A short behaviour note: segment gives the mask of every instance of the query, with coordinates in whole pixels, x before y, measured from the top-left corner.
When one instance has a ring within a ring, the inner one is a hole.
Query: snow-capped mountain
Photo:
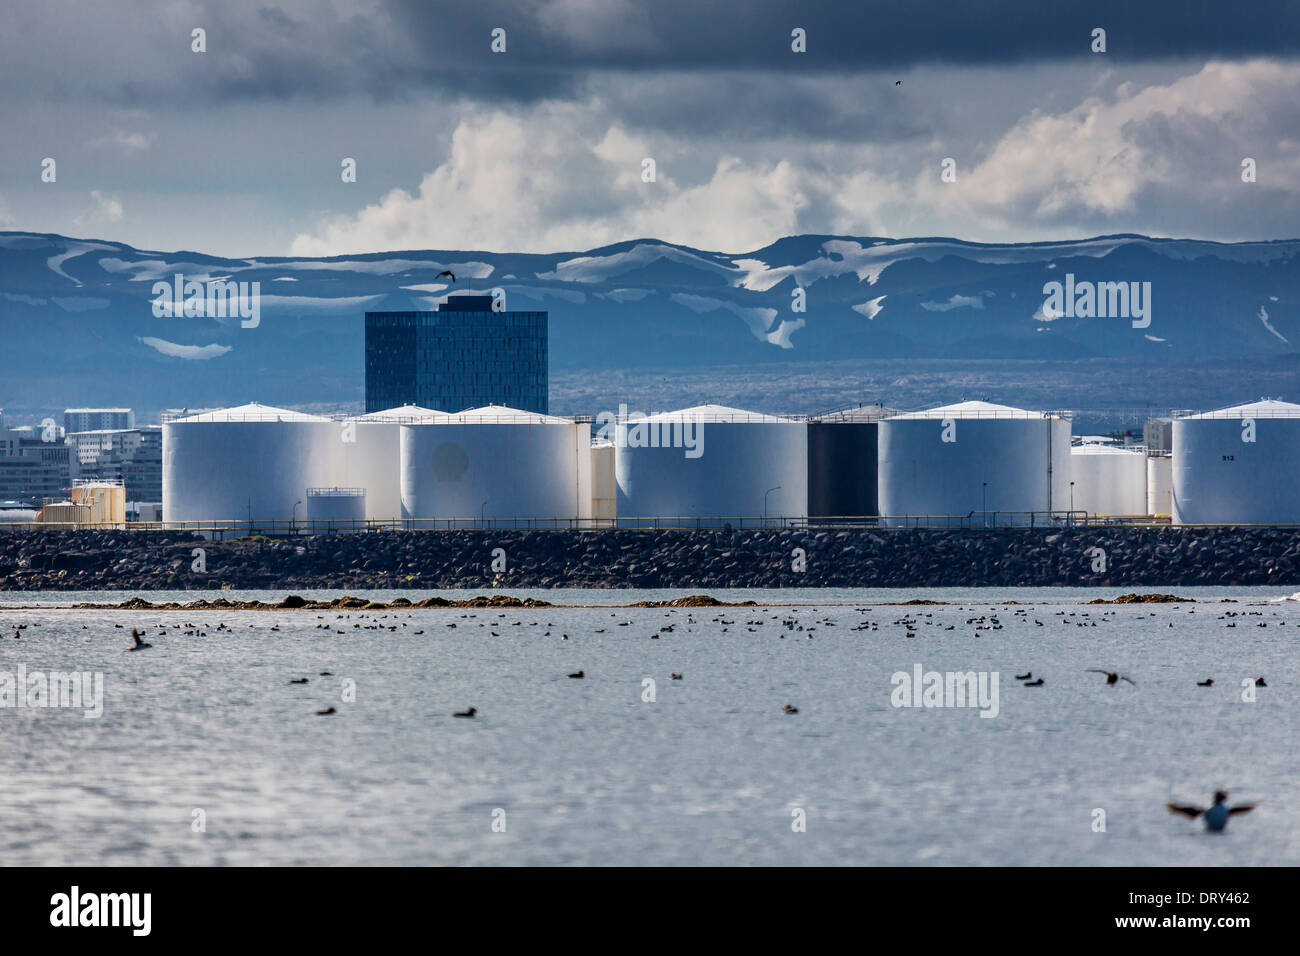
[[[1270,359],[1300,353],[1300,241],[1221,243],[1124,235],[1054,243],[982,244],[939,238],[903,240],[799,235],[741,255],[709,252],[652,240],[636,240],[583,252],[536,255],[435,250],[354,255],[324,259],[263,257],[230,259],[189,252],[144,251],[114,242],[12,232],[0,233],[0,326],[7,356],[1,404],[36,407],[108,402],[146,408],[235,404],[252,399],[285,404],[356,404],[363,390],[363,315],[370,309],[431,309],[451,291],[503,289],[508,308],[548,310],[552,372],[884,359],[1135,359],[1150,363]],[[257,318],[186,316],[168,305],[177,274],[196,282],[258,283]],[[455,286],[438,273],[455,272]]]

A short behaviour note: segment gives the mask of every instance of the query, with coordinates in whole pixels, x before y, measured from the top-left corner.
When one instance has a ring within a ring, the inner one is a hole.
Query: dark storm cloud
[[[1115,58],[1145,60],[1196,57],[1290,56],[1300,52],[1300,5],[1293,0],[1261,0],[1245,3],[1216,0],[1171,0],[1137,3],[1132,0],[876,0],[872,2],[760,0],[723,4],[686,0],[530,0],[483,0],[452,12],[420,0],[396,0],[391,12],[421,46],[460,58],[476,51],[493,27],[505,27],[511,40],[509,63],[564,69],[642,69],[873,70],[929,64],[986,65],[1090,56],[1091,29],[1106,28],[1108,53]],[[808,54],[792,57],[789,32],[796,26],[808,31]]]
[[[404,101],[439,95],[514,102],[581,95],[587,76],[602,73],[665,75],[718,71],[782,77],[907,70],[928,65],[995,66],[1087,59],[1093,27],[1107,29],[1107,65],[1122,66],[1172,59],[1300,55],[1300,3],[1295,0],[1171,0],[1136,3],[1131,0],[878,0],[874,2],[759,0],[721,4],[689,0],[479,0],[449,3],[415,0],[332,5],[292,0],[257,8],[210,1],[180,9],[150,2],[90,10],[62,0],[17,9],[0,42],[0,72],[7,94],[141,106],[185,100],[192,108],[249,100],[331,100],[360,94],[381,101]],[[189,53],[189,29],[195,25],[208,29],[209,52],[201,60]],[[791,53],[789,32],[796,26],[807,30],[807,54]],[[491,30],[506,29],[507,54],[490,52]],[[71,73],[49,69],[53,62],[76,65]]]
[[[943,108],[929,101],[913,103],[907,91],[896,91],[890,80],[877,78],[872,83],[845,76],[844,82],[826,83],[823,78],[798,78],[738,72],[712,73],[703,83],[697,74],[644,74],[632,77],[604,74],[588,88],[600,100],[607,114],[632,127],[656,129],[672,135],[690,135],[703,130],[734,143],[797,136],[836,142],[859,141],[868,135],[873,142],[895,142],[924,135],[935,125],[935,113]]]

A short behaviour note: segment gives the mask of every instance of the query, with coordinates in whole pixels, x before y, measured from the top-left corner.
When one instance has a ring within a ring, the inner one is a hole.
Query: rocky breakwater
[[[390,532],[304,536],[288,539],[247,538],[215,543],[189,533],[25,530],[0,533],[0,590],[333,589],[535,587],[860,587],[1300,585],[1300,529],[1115,527],[1059,530],[794,530],[790,531]]]

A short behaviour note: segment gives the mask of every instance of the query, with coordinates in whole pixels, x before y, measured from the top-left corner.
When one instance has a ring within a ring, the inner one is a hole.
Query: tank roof
[[[1040,419],[1052,416],[1052,413],[1022,409],[984,401],[965,401],[934,408],[892,416],[892,420],[907,419]]]
[[[672,411],[652,414],[636,418],[629,418],[630,422],[659,422],[688,421],[710,423],[795,423],[794,419],[775,416],[717,404],[705,404]]]
[[[411,404],[359,415],[353,420],[360,421],[383,422],[408,422],[428,419],[446,415],[448,413]]]
[[[253,402],[245,405],[224,409],[213,410],[174,420],[168,424],[210,422],[329,422],[326,417],[274,407]]]
[[[502,405],[489,405],[462,411],[457,413],[440,413],[427,419],[430,424],[562,424],[566,425],[575,424],[573,419],[555,416],[518,409]]]
[[[830,423],[873,423],[885,418],[899,415],[901,410],[886,406],[881,403],[849,406],[818,414],[810,417],[809,422]]]
[[[1300,405],[1279,400],[1261,399],[1260,401],[1184,416],[1182,420],[1195,419],[1257,418],[1300,418]]]

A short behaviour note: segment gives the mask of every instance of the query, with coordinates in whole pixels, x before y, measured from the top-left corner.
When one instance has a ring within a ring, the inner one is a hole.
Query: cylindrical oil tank
[[[307,489],[307,518],[309,531],[352,531],[364,529],[367,516],[367,489],[359,487],[324,487]]]
[[[1300,524],[1300,405],[1274,400],[1262,401],[1175,419],[1173,423],[1173,457],[1172,520],[1176,524]]]
[[[401,425],[400,441],[402,506],[413,527],[457,527],[548,528],[589,527],[592,504],[591,475],[591,424],[495,405],[437,417],[425,423]]]
[[[808,421],[808,514],[810,519],[829,518],[873,517],[878,514],[878,423],[882,418],[897,414],[897,410],[877,404],[853,407],[818,416]]]
[[[1154,455],[1147,458],[1147,514],[1153,516],[1170,516],[1172,512],[1172,458],[1167,455]]]
[[[985,402],[971,401],[882,419],[879,426],[879,503],[882,523],[891,526],[1014,526],[1049,522],[1048,512],[1064,513],[1069,508],[1070,421],[1059,413],[1031,411]]]
[[[1071,448],[1072,492],[1067,507],[1093,515],[1116,516],[1143,516],[1147,514],[1147,459],[1144,451],[1103,444],[1083,444]]]
[[[763,526],[806,521],[808,505],[807,423],[718,405],[706,405],[620,421],[615,426],[615,468],[619,527],[680,527]]]
[[[359,487],[365,489],[366,518],[373,522],[396,522],[404,516],[401,497],[400,430],[402,425],[433,421],[447,413],[412,405],[407,405],[346,419],[340,426],[341,468],[335,479],[342,487]]]
[[[163,427],[163,468],[162,481],[164,520],[168,522],[292,522],[295,517],[295,506],[305,504],[306,488],[331,484],[339,463],[339,424],[324,417],[254,404],[208,412],[166,423]]]
[[[592,501],[592,517],[594,527],[612,527],[617,513],[617,486],[615,478],[615,465],[614,446],[612,442],[595,442],[591,448]]]
[[[8,525],[25,524],[33,524],[37,521],[38,510],[27,507],[22,507],[16,502],[0,503],[0,527]]]

